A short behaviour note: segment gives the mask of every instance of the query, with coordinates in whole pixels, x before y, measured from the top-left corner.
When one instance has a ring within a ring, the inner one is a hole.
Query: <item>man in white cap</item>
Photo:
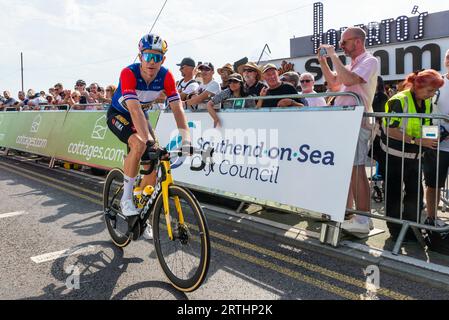
[[[203,83],[199,86],[197,94],[184,102],[185,108],[190,108],[196,110],[206,110],[208,101],[214,96],[220,92],[221,90],[219,83],[213,79],[214,67],[212,63],[208,62],[204,62],[198,66],[198,70],[201,72]],[[219,105],[215,107],[219,108]]]

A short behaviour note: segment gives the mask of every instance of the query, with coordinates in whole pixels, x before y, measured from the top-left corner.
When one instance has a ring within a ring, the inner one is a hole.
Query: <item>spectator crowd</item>
[[[44,110],[56,110],[72,108],[76,110],[103,110],[103,104],[109,104],[116,89],[116,85],[109,85],[105,88],[96,83],[92,83],[87,88],[85,80],[78,80],[75,84],[73,89],[64,89],[63,84],[57,83],[52,87],[47,92],[43,90],[38,92],[31,88],[25,92],[20,90],[17,94],[17,99],[13,98],[10,91],[6,90],[0,96],[0,111],[21,111]]]

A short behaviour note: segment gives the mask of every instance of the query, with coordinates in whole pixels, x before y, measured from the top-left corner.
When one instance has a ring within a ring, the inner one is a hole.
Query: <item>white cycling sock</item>
[[[132,178],[128,177],[129,176],[124,175],[124,187],[123,194],[121,200],[122,201],[132,199],[133,195],[133,186],[136,179],[136,177]]]

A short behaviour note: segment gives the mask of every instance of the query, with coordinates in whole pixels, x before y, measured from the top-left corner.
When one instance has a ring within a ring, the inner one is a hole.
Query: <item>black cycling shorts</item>
[[[110,107],[107,113],[107,124],[110,130],[124,143],[128,145],[128,141],[131,136],[137,132],[137,131],[132,122],[131,115],[129,114],[122,113],[118,111],[114,108]],[[154,134],[150,124],[148,123],[150,133],[154,138]],[[147,116],[146,112],[145,114],[146,118]]]
[[[425,183],[427,187],[436,188],[437,166],[437,154],[436,150],[428,150],[424,153],[423,162],[423,170],[425,179]],[[440,151],[439,155],[438,186],[440,188],[444,187],[447,178],[447,174],[449,165],[449,152]]]

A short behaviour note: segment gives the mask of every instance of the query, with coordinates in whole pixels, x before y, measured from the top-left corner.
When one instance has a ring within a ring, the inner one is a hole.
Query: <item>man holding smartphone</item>
[[[343,32],[341,37],[340,46],[343,50],[346,56],[351,57],[351,64],[347,66],[343,65],[337,54],[333,46],[324,44],[320,46],[318,57],[325,79],[333,92],[353,92],[359,95],[365,108],[365,112],[373,112],[372,103],[375,93],[377,84],[378,68],[378,61],[374,56],[367,52],[365,47],[366,35],[365,31],[358,27],[350,27]],[[365,169],[365,163],[367,159],[370,138],[373,124],[369,122],[369,118],[364,118],[360,131],[354,162],[350,187],[347,204],[347,209],[352,209],[355,201],[355,206],[358,211],[368,212],[370,209],[370,204],[369,200],[370,194],[369,185]],[[369,233],[372,228],[372,221],[367,217],[354,215],[342,224],[342,228],[349,232],[358,233]],[[334,104],[336,106],[355,106],[356,102],[353,97],[347,96],[336,97]],[[334,67],[335,71],[331,70],[327,62],[328,57],[330,58]]]

